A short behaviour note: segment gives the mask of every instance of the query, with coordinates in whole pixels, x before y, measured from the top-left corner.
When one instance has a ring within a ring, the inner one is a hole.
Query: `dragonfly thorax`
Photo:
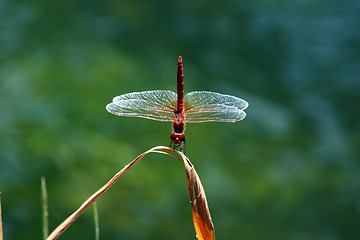
[[[184,120],[182,114],[176,114],[174,119],[173,122],[173,128],[175,133],[183,133],[185,129],[185,125]]]

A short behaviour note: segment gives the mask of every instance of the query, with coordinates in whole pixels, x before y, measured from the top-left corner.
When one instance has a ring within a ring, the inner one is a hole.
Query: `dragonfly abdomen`
[[[177,93],[178,97],[177,104],[177,113],[179,113],[183,112],[183,67],[182,58],[183,57],[179,56],[178,63],[177,80]]]

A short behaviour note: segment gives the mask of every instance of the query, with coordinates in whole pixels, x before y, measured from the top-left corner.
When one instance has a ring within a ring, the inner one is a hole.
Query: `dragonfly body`
[[[186,141],[185,140],[185,136],[184,132],[185,128],[185,121],[183,113],[184,108],[183,103],[183,72],[182,57],[180,56],[178,60],[177,79],[177,107],[173,121],[173,128],[174,132],[170,135],[170,138],[174,145],[175,146],[181,144]]]
[[[246,115],[244,111],[249,105],[245,100],[233,96],[207,91],[197,91],[191,92],[183,96],[183,67],[181,55],[178,60],[177,79],[177,93],[166,90],[158,90],[129,93],[115,97],[112,102],[105,107],[111,113],[118,116],[125,116],[138,117],[161,121],[173,122],[173,133],[171,133],[170,138],[175,147],[185,145],[185,123],[212,122],[235,122],[243,119]]]

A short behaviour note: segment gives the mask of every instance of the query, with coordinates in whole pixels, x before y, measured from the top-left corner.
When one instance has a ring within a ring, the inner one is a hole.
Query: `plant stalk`
[[[41,190],[42,208],[42,225],[43,239],[46,240],[49,234],[48,219],[49,214],[48,211],[48,199],[47,192],[45,176],[44,178],[42,175],[41,180]]]

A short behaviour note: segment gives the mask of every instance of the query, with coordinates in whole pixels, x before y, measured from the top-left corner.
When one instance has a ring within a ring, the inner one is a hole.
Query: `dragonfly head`
[[[170,136],[170,138],[174,144],[178,145],[185,141],[185,137],[184,133],[179,133],[173,132]]]

